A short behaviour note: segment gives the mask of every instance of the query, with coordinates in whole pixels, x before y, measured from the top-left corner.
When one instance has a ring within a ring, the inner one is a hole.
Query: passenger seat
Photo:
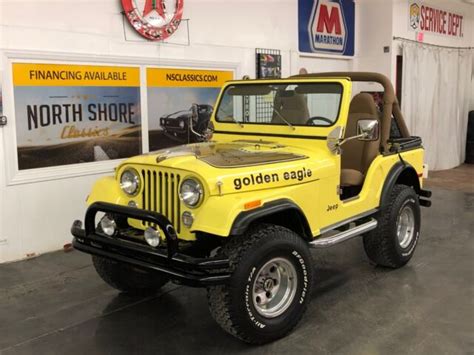
[[[356,186],[362,186],[366,173],[375,157],[379,154],[380,140],[380,133],[378,139],[371,141],[360,141],[356,139],[347,142],[342,147],[341,162],[342,160],[341,183],[341,187]],[[352,100],[350,105],[347,126],[346,124],[345,138],[351,137],[357,135],[357,125],[359,120],[368,119],[372,119],[380,121],[376,105],[372,96],[367,93],[358,93]]]

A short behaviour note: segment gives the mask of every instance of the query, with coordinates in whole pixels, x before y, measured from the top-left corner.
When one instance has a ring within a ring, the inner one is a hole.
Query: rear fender
[[[383,208],[387,206],[390,201],[390,194],[393,188],[397,184],[401,184],[406,185],[411,187],[415,190],[418,195],[422,195],[424,190],[421,189],[419,177],[414,167],[407,163],[397,162],[392,168],[388,174],[386,178],[382,191],[380,203],[380,207]]]

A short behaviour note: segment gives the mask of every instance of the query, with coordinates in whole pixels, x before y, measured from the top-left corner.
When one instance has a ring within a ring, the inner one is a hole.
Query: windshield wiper
[[[219,122],[229,122],[229,119],[233,121],[235,123],[241,127],[243,127],[243,124],[239,121],[237,121],[233,116],[229,115],[224,117],[226,118],[219,118],[217,114],[216,116],[216,121]]]
[[[232,116],[231,115],[232,120],[242,128],[243,126],[243,124],[239,121],[238,121]]]
[[[239,126],[240,127],[241,127],[242,129],[243,125],[240,121],[238,121],[232,116],[228,116],[226,117],[230,117],[234,123],[238,124]]]
[[[279,111],[275,106],[274,108],[274,112],[288,125],[291,129],[295,130],[295,127],[289,122],[285,118]]]

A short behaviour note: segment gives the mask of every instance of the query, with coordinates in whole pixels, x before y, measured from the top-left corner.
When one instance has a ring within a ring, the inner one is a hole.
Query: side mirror
[[[337,126],[328,134],[327,141],[327,146],[330,151],[334,154],[340,154],[340,143],[342,139],[343,131],[342,127],[338,126]]]
[[[359,120],[357,123],[357,134],[358,140],[365,141],[370,141],[377,140],[379,136],[379,122],[376,120],[362,119],[364,120]]]
[[[207,128],[204,131],[202,135],[202,137],[206,142],[211,141],[212,138],[214,133],[214,126],[212,122],[213,121],[210,121]]]
[[[210,141],[212,138],[214,131],[214,127],[213,123],[209,120],[208,126],[202,133],[198,132],[194,129],[194,122],[196,122],[197,124],[198,118],[198,106],[197,104],[193,104],[191,108],[191,114],[189,117],[189,123],[188,127],[189,131],[193,133],[196,137],[198,137],[203,141]],[[211,108],[211,112],[212,114],[212,110]]]

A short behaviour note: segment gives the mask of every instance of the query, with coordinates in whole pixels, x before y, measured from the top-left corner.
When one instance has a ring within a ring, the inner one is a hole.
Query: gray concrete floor
[[[316,276],[313,298],[306,314],[299,326],[286,338],[265,346],[253,347],[241,343],[225,333],[215,324],[208,313],[205,290],[168,285],[158,296],[146,298],[134,298],[119,294],[100,280],[93,269],[89,257],[78,252],[48,254],[28,261],[0,265],[0,354],[143,354],[147,353],[174,354],[203,353],[207,354],[236,353],[269,354],[288,353],[317,354],[474,354],[474,193],[434,189],[433,208],[423,210],[422,235],[414,257],[406,267],[398,270],[389,270],[370,266],[359,239],[353,240],[329,250],[313,252]]]

